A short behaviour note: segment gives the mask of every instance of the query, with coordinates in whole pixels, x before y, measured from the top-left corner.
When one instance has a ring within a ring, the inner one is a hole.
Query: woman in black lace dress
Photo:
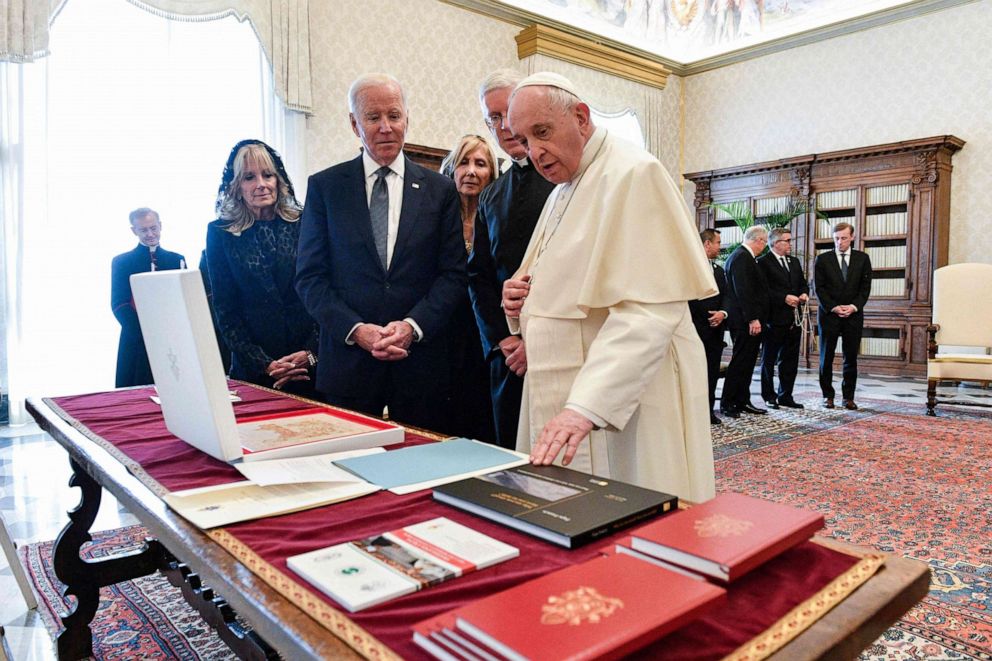
[[[295,269],[301,209],[280,157],[271,147],[257,140],[245,140],[234,146],[226,164],[216,203],[218,219],[209,224],[207,234],[207,261],[213,296],[213,305],[220,331],[232,354],[230,377],[303,395],[313,395],[311,375],[316,359],[318,328],[303,306],[294,288]]]

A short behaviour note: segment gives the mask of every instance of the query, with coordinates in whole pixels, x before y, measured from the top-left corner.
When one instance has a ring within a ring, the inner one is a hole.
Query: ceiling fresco
[[[913,0],[501,0],[501,4],[541,15],[570,26],[584,30],[680,63],[689,63],[864,16],[899,6],[917,4]]]

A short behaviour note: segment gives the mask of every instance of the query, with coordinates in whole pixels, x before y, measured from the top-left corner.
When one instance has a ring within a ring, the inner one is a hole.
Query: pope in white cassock
[[[556,73],[536,73],[520,83],[512,95],[507,119],[516,139],[526,146],[529,158],[544,177],[557,185],[547,201],[518,272],[504,284],[503,305],[513,331],[521,331],[527,346],[528,371],[525,381],[517,446],[539,465],[551,464],[564,449],[562,465],[667,492],[698,502],[715,496],[706,366],[703,346],[692,324],[687,301],[712,296],[718,289],[684,200],[664,167],[649,153],[593,125],[588,106],[581,101],[571,82]]]

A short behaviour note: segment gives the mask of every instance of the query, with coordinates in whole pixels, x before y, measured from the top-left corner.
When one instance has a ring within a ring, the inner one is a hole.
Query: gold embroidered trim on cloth
[[[234,556],[256,575],[365,658],[400,660],[394,652],[339,611],[324,602],[307,588],[280,571],[221,527],[203,532]],[[758,661],[766,658],[790,642],[874,575],[884,562],[885,555],[867,554],[861,560],[814,595],[793,609],[765,631],[725,657],[723,661]],[[160,497],[170,492],[165,487],[145,472],[142,467],[112,444],[88,429],[49,398],[42,398],[44,402],[72,427],[105,450],[126,467],[129,472]],[[243,384],[252,387],[337,410],[344,409],[252,384]],[[443,440],[450,437],[403,425],[416,434],[436,440]],[[679,508],[684,510],[688,505],[680,501]]]
[[[59,415],[59,417],[77,431],[106,451],[117,460],[135,477],[145,486],[161,498],[170,492],[165,487],[147,473],[140,464],[126,455],[110,442],[93,432],[65,411],[50,398],[43,398],[43,402]]]
[[[214,541],[234,556],[251,571],[286,598],[313,618],[354,650],[366,658],[379,660],[386,659],[399,661],[401,657],[342,613],[329,605],[318,597],[308,588],[295,581],[266,561],[224,529],[218,528],[204,532]]]
[[[767,658],[790,642],[847,597],[856,589],[873,576],[884,563],[885,556],[878,554],[865,554],[861,560],[814,595],[794,608],[764,632],[746,643],[724,658],[723,661],[757,661]]]

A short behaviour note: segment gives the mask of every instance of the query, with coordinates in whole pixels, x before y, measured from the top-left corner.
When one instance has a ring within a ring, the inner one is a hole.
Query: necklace
[[[551,216],[545,226],[554,219],[554,224],[546,239],[542,236],[538,247],[538,251],[530,270],[531,274],[530,284],[533,288],[535,277],[535,272],[542,256],[546,251],[559,228],[566,212],[577,189],[589,167],[598,156],[606,142],[605,137],[602,141],[586,167],[574,182],[563,184],[556,198],[551,212]]]

